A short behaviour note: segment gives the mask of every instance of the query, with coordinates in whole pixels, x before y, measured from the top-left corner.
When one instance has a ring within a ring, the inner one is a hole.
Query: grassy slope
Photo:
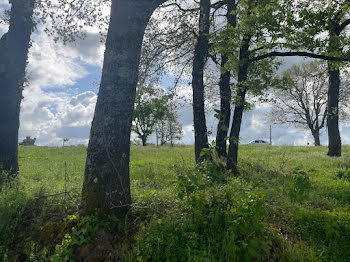
[[[346,173],[350,166],[350,147],[344,147],[343,157],[331,159],[326,156],[327,149],[323,147],[288,147],[244,145],[240,149],[240,165],[242,169],[242,179],[252,187],[266,192],[266,200],[269,205],[269,214],[268,221],[271,226],[277,229],[286,241],[296,243],[290,252],[295,254],[295,261],[303,261],[303,257],[308,257],[305,261],[311,260],[336,261],[350,261],[350,254],[347,249],[350,241],[350,180],[345,178],[341,179],[337,178],[337,174]],[[0,193],[0,230],[4,230],[3,238],[15,238],[10,232],[23,231],[23,226],[14,224],[12,229],[3,224],[13,220],[19,212],[28,209],[28,205],[19,205],[20,201],[29,203],[40,195],[59,193],[65,190],[65,161],[67,167],[68,181],[66,185],[71,196],[68,200],[61,197],[47,198],[53,203],[64,204],[67,209],[73,209],[75,204],[79,203],[80,191],[83,179],[83,171],[85,163],[86,147],[68,147],[62,148],[40,147],[20,147],[20,174],[18,186]],[[134,202],[138,205],[157,206],[157,209],[171,207],[176,179],[176,169],[180,167],[191,168],[194,164],[192,147],[160,148],[151,147],[143,148],[133,146],[131,156],[131,169],[132,191]],[[311,187],[306,195],[296,201],[287,197],[286,188],[288,189],[295,170],[303,170],[311,180]],[[3,244],[4,240],[0,237],[0,251]],[[18,224],[22,223],[20,218]]]

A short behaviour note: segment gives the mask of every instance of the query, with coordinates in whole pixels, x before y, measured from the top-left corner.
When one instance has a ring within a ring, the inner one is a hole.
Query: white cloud
[[[65,52],[66,47],[64,45],[55,43],[44,33],[41,30],[40,32],[32,35],[33,43],[29,53],[29,63],[27,73],[30,81],[30,85],[42,87],[43,88],[71,86],[75,84],[77,79],[84,78],[87,74],[87,72],[83,66],[79,64],[77,58],[79,56]]]
[[[63,53],[73,58],[78,58],[82,61],[90,65],[94,65],[98,66],[102,68],[104,50],[106,46],[100,41],[101,37],[98,32],[94,32],[86,31],[86,38],[83,40],[80,39],[75,42],[71,43],[64,47]]]
[[[83,91],[73,96],[73,87],[82,79],[88,75],[85,65],[89,59],[97,64],[101,63],[101,56],[97,52],[95,57],[91,54],[89,56],[85,49],[70,49],[62,44],[53,42],[48,36],[41,31],[32,35],[33,44],[30,50],[27,72],[29,80],[29,84],[25,89],[23,93],[24,99],[21,105],[21,124],[19,136],[22,140],[25,136],[30,135],[37,138],[37,144],[42,145],[58,145],[62,143],[62,139],[66,137],[71,138],[70,143],[74,144],[87,143],[97,97],[96,93],[89,91]],[[99,40],[96,39],[95,47],[99,46]]]
[[[72,144],[86,144],[88,139],[92,119],[96,102],[97,95],[89,91],[85,92],[71,98],[62,93],[60,94],[43,92],[38,88],[31,88],[24,91],[25,100],[22,102],[21,115],[21,119],[20,138],[30,135],[38,138],[37,144],[42,145],[56,145],[61,144],[63,138],[70,138]]]

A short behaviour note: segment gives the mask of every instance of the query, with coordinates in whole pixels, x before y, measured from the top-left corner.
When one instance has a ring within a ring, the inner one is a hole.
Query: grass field
[[[223,170],[221,163],[205,165],[194,171],[194,149],[188,146],[178,147],[131,147],[131,184],[133,203],[132,218],[134,222],[133,226],[118,227],[118,235],[123,235],[123,239],[114,239],[115,261],[220,261],[350,261],[350,147],[344,147],[342,158],[330,158],[326,156],[327,147],[290,147],[243,145],[240,149],[240,176],[236,179]],[[79,241],[74,242],[74,231],[67,216],[75,213],[80,200],[80,193],[83,180],[86,152],[86,147],[19,147],[20,174],[17,180],[5,185],[0,192],[0,261],[74,261],[75,249],[86,242],[93,241],[93,236],[84,235],[81,239],[82,232],[88,231],[93,235],[97,230],[84,230],[84,225],[99,224],[92,221],[77,225]],[[66,233],[72,234],[72,242],[62,241]],[[69,194],[61,194],[67,190]]]

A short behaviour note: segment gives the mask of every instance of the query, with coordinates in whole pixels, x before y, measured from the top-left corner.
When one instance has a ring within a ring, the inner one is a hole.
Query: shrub
[[[61,245],[56,245],[55,255],[51,256],[50,261],[55,262],[61,262],[74,261],[74,253],[76,249],[82,245],[91,242],[91,236],[96,233],[100,226],[105,225],[94,216],[87,216],[80,219],[76,216],[67,216],[71,220],[79,220],[77,226],[72,228],[72,234],[66,234],[63,241]]]

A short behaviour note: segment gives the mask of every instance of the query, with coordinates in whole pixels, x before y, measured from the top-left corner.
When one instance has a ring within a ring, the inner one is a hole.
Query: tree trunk
[[[18,171],[18,137],[20,110],[20,105],[22,98],[22,93],[25,76],[25,72],[30,42],[31,34],[34,28],[34,24],[32,20],[35,0],[19,0],[13,1],[10,14],[10,24],[8,32],[0,39],[0,176],[3,171],[9,175],[15,175]]]
[[[237,173],[238,150],[239,144],[239,138],[243,113],[245,105],[246,88],[244,87],[242,88],[245,90],[241,90],[237,93],[237,97],[240,101],[238,106],[236,104],[234,112],[233,119],[230,136],[229,141],[229,147],[227,159],[227,169]]]
[[[340,78],[340,71],[338,68],[334,68],[329,62],[329,78],[328,101],[328,115],[327,119],[328,137],[329,141],[328,148],[328,156],[337,157],[341,157],[341,139],[339,129],[339,100]]]
[[[228,132],[230,121],[230,112],[231,108],[230,105],[231,99],[230,76],[230,71],[225,71],[221,73],[220,78],[219,86],[220,90],[220,112],[219,121],[217,129],[216,143],[218,156],[221,157],[227,157],[227,152],[226,137],[228,136]],[[223,71],[225,65],[229,58],[225,55],[222,55],[221,68]]]
[[[147,145],[147,137],[143,136],[141,137],[142,143],[142,145],[145,146]]]
[[[243,40],[242,46],[240,50],[239,59],[239,64],[238,81],[237,88],[238,88],[236,97],[234,113],[229,142],[230,142],[229,147],[227,159],[227,169],[237,173],[238,148],[239,146],[239,138],[243,113],[245,106],[245,99],[246,93],[248,88],[244,82],[247,80],[248,76],[248,66],[249,68],[248,51],[249,49],[251,36],[247,35]]]
[[[314,130],[313,129],[312,134],[314,138],[314,145],[317,146],[321,146],[320,139],[320,134],[319,130]]]
[[[136,90],[141,49],[144,32],[150,17],[155,9],[164,0],[113,0],[112,4],[110,25],[108,31],[102,77],[89,142],[82,194],[82,214],[93,214],[97,211],[102,218],[112,214],[123,217],[126,213],[131,202],[129,170],[130,152],[130,138]]]
[[[209,45],[208,39],[210,24],[210,0],[201,0],[200,4],[199,33],[194,53],[193,70],[192,74],[193,102],[194,127],[195,137],[195,154],[196,164],[202,161],[200,154],[203,149],[208,147],[208,142],[206,122],[205,112],[204,95],[204,82],[203,78],[205,65],[208,53]]]
[[[159,138],[158,129],[157,127],[155,131],[156,135],[156,144],[158,148],[159,145]]]
[[[228,55],[222,54],[221,65],[222,72],[221,72],[219,85],[220,91],[220,116],[218,125],[217,130],[216,143],[218,155],[220,157],[227,157],[227,144],[225,139],[228,135],[228,131],[230,123],[231,109],[230,102],[231,104],[231,98],[230,75],[231,75],[229,71],[225,71],[224,67],[228,60]],[[232,13],[236,8],[236,1],[227,1],[227,12],[226,16],[228,24],[234,28],[237,22],[236,15]]]

